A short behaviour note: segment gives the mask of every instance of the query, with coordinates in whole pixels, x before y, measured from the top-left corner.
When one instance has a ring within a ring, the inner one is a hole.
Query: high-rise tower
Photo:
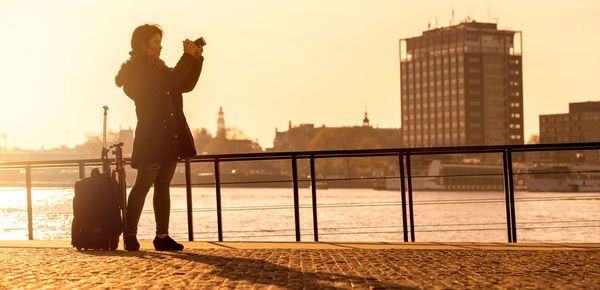
[[[452,26],[424,31],[420,36],[400,40],[401,92],[401,120],[404,146],[417,147],[504,144],[523,144],[523,97],[522,74],[522,35],[520,31],[498,30],[496,23],[479,23],[472,21]]]

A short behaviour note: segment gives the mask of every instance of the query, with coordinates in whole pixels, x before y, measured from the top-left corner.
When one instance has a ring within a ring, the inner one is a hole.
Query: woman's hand
[[[195,59],[200,59],[202,56],[203,50],[203,46],[197,46],[196,54],[194,56],[197,58]]]
[[[187,53],[193,55],[191,56],[196,56],[198,48],[194,42],[188,39],[187,39],[183,41],[183,47],[184,53]]]

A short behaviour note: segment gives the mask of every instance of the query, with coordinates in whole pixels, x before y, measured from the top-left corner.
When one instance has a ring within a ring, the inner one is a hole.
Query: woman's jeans
[[[146,196],[153,183],[154,185],[153,203],[156,225],[156,234],[168,234],[170,207],[170,183],[174,174],[177,165],[177,161],[167,161],[169,162],[145,163],[140,165],[138,169],[135,183],[129,194],[127,209],[127,235],[136,235],[139,221],[144,204]]]

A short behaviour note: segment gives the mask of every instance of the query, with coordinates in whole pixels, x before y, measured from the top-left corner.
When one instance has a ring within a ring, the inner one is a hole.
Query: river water
[[[457,192],[417,191],[413,193],[414,207],[415,239],[419,242],[507,242],[506,210],[503,192]],[[320,241],[380,241],[399,242],[403,240],[401,196],[399,191],[364,189],[332,189],[319,189],[317,193],[318,213],[318,232]],[[600,242],[600,193],[550,193],[515,192],[516,206],[517,236],[519,242]],[[293,189],[277,188],[222,188],[222,205],[223,237],[225,241],[295,241],[293,198]],[[32,192],[34,239],[47,240],[70,240],[70,229],[72,218],[72,199],[74,194],[72,188],[34,188]],[[0,240],[16,240],[27,239],[27,221],[26,192],[24,188],[5,188],[0,188]],[[193,189],[193,224],[195,240],[218,240],[215,189],[198,187]],[[170,233],[175,239],[188,240],[185,188],[175,187],[171,191],[171,210]],[[301,237],[303,241],[314,241],[314,236],[311,190],[301,188],[299,193]],[[148,195],[139,226],[138,238],[144,240],[153,239],[155,227],[151,191]]]

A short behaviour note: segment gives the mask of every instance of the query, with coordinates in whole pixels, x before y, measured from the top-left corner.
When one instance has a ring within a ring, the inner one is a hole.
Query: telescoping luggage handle
[[[124,144],[121,142],[107,147],[106,141],[107,133],[107,116],[108,106],[103,106],[104,113],[103,132],[103,137],[102,150],[101,157],[103,165],[103,173],[112,178],[115,178],[119,186],[121,198],[121,202],[120,207],[121,207],[123,232],[126,232],[126,179],[124,165],[122,148]],[[115,154],[115,171],[111,173],[110,162],[108,155],[111,149],[114,149],[113,154]]]
[[[108,149],[106,145],[107,125],[107,116],[108,106],[103,106],[104,111],[103,132],[103,140],[102,147],[103,145],[101,156],[102,161],[103,165],[102,167],[103,169],[103,173],[110,176],[111,172],[110,166],[110,162],[108,156],[109,149]]]

